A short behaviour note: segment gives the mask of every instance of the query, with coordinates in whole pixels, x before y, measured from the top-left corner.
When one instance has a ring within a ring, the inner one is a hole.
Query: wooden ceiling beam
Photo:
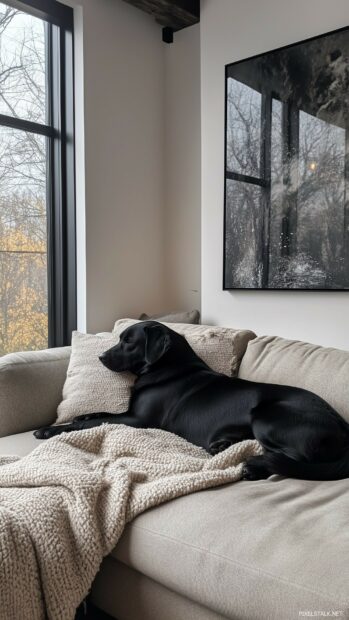
[[[164,28],[170,29],[174,32],[199,22],[200,18],[200,0],[123,0],[126,2],[154,16],[155,20]]]

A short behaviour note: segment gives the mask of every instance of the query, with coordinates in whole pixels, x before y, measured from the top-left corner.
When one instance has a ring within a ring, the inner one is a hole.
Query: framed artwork
[[[231,64],[226,65],[224,261],[224,289],[349,290],[349,27]]]

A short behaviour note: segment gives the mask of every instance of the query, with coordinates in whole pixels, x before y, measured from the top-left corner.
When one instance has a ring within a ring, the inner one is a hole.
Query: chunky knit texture
[[[106,368],[99,359],[99,355],[119,342],[119,334],[111,334],[105,336],[85,334],[75,331],[72,335],[72,350],[65,383],[63,389],[63,398],[57,409],[57,423],[69,422],[75,417],[83,414],[100,412],[115,413],[121,413],[127,411],[132,387],[135,379],[134,375],[128,372],[116,373]]]
[[[257,441],[248,440],[231,447],[213,458],[203,450],[170,433],[155,429],[135,429],[121,425],[117,427],[104,425],[93,429],[58,436],[45,442],[26,457],[4,457],[0,459],[0,620],[73,620],[76,609],[88,592],[102,560],[114,547],[122,534],[125,524],[147,509],[169,500],[196,491],[241,479],[242,464],[249,456],[262,453]]]

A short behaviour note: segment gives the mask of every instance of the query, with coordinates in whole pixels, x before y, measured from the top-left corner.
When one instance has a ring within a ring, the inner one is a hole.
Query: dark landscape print
[[[226,137],[224,289],[349,289],[349,28],[325,36],[230,65],[226,69]]]

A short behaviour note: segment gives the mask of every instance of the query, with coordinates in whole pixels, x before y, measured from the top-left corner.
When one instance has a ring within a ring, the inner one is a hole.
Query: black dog
[[[248,459],[243,478],[251,480],[265,478],[274,473],[290,477],[319,480],[329,480],[349,477],[349,426],[329,404],[311,392],[293,387],[252,382],[229,377],[211,370],[194,352],[183,336],[154,321],[147,321],[130,326],[121,335],[119,343],[99,357],[107,368],[114,371],[132,371],[137,377],[133,388],[128,412],[118,415],[101,413],[80,416],[69,424],[38,429],[34,434],[38,438],[48,438],[60,433],[89,428],[106,422],[144,428],[158,428],[175,433],[215,454],[244,439],[256,438],[264,448],[265,454]]]

